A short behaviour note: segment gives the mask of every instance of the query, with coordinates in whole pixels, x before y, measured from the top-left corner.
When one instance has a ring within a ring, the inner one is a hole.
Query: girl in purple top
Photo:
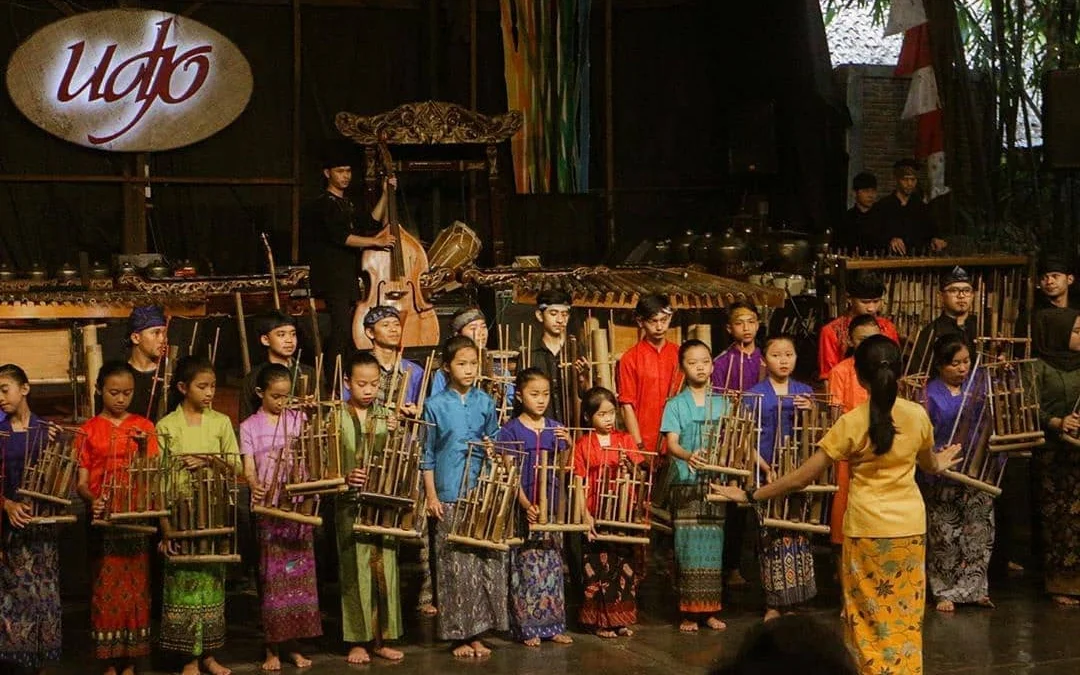
[[[561,533],[541,532],[527,535],[524,545],[512,549],[510,559],[510,626],[514,638],[531,647],[538,647],[544,638],[560,644],[570,644],[572,639],[566,632],[562,551],[563,541]],[[528,524],[537,523],[539,515],[535,469],[540,452],[549,455],[545,464],[553,464],[551,455],[569,448],[570,437],[567,428],[545,416],[551,397],[551,382],[547,375],[537,368],[528,368],[518,374],[515,385],[515,402],[520,413],[501,428],[497,436],[499,442],[519,442],[524,452],[518,503]],[[547,490],[548,504],[553,503],[560,486],[550,484]]]
[[[260,549],[260,586],[262,594],[262,622],[266,641],[263,671],[281,670],[280,644],[297,639],[322,635],[318,597],[312,526],[261,514],[257,519],[257,533]],[[288,473],[286,466],[277,471],[279,454],[289,441],[302,433],[304,418],[301,412],[285,408],[291,392],[291,372],[281,364],[268,364],[259,373],[256,392],[262,402],[259,410],[240,425],[240,447],[243,458],[245,476],[251,488],[253,502],[260,504],[274,480],[282,481]],[[287,652],[290,661],[301,669],[312,663],[295,648]]]

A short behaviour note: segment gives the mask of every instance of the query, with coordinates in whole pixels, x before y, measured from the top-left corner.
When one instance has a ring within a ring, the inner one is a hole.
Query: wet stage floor
[[[706,630],[690,635],[679,634],[672,614],[659,608],[672,606],[672,598],[664,589],[670,581],[655,573],[643,583],[641,602],[646,607],[633,638],[610,640],[574,633],[575,644],[567,646],[546,643],[536,650],[497,638],[489,640],[495,654],[483,660],[453,659],[446,644],[433,641],[433,622],[407,612],[407,638],[401,646],[407,657],[398,665],[378,660],[372,665],[352,666],[345,664],[334,607],[326,607],[326,637],[305,644],[315,665],[302,671],[286,664],[281,672],[320,675],[384,671],[396,675],[481,672],[487,675],[551,675],[595,673],[631,673],[645,675],[691,675],[705,672],[714,661],[734,652],[747,629],[760,619],[761,600],[755,586],[729,592],[724,617],[729,629],[721,634]],[[1040,675],[1080,674],[1080,609],[1058,608],[1042,593],[1031,574],[1002,580],[991,589],[997,609],[962,608],[953,615],[942,615],[929,609],[925,634],[925,673],[1028,673]],[[227,648],[218,653],[221,661],[238,673],[259,673],[260,637],[257,626],[258,604],[253,591],[232,591],[227,602],[230,626]],[[84,675],[100,671],[88,663],[87,612],[84,600],[65,602],[65,638],[63,662],[47,672]],[[839,590],[824,576],[832,577],[826,556],[818,556],[819,596],[805,612],[839,629]],[[173,672],[156,663],[150,673]],[[322,594],[333,601],[335,589],[327,587]]]

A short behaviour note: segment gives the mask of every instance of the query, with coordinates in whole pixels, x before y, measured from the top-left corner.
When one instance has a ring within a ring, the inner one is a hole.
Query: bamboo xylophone
[[[776,479],[794,472],[814,454],[820,441],[841,415],[840,407],[832,403],[831,397],[819,395],[781,396],[777,424],[778,434],[771,467]],[[761,521],[763,526],[812,533],[829,534],[830,510],[833,494],[839,490],[835,476],[835,469],[831,468],[812,484],[781,499],[771,500],[761,505]],[[781,435],[783,427],[779,419],[784,415],[785,401],[793,403],[799,398],[810,399],[810,408],[795,407],[791,435]]]
[[[180,458],[174,457],[170,459],[171,475],[175,477],[171,482],[171,510],[162,537],[168,542],[176,544],[176,552],[166,556],[171,563],[240,563],[237,543],[237,515],[238,487],[232,472],[224,457],[208,454],[197,456],[205,461],[203,465],[189,470]]]
[[[517,510],[517,498],[521,483],[521,470],[524,454],[520,443],[484,441],[469,443],[462,483],[453,516],[452,530],[447,539],[454,543],[506,552],[512,546],[521,544],[523,540],[515,536],[515,518]],[[475,481],[470,480],[470,471],[476,468],[480,469]]]
[[[101,495],[105,503],[105,510],[101,517],[92,520],[92,526],[109,527],[125,531],[152,534],[158,531],[158,526],[139,522],[167,517],[170,513],[166,498],[168,467],[167,458],[160,450],[168,445],[155,434],[149,434],[141,430],[114,428],[110,438],[110,455],[130,457],[127,464],[104,472]]]
[[[76,521],[76,515],[64,512],[72,505],[71,494],[77,481],[78,469],[78,450],[85,441],[85,434],[78,430],[44,422],[44,433],[35,433],[36,429],[28,429],[27,439],[37,436],[41,441],[34,447],[28,448],[21,485],[16,491],[16,495],[22,498],[31,506],[32,514],[31,524],[41,525],[71,523]]]

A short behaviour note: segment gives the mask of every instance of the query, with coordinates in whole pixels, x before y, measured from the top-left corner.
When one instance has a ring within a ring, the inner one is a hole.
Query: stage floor
[[[671,596],[663,590],[669,581],[654,573],[642,587],[642,602],[654,610],[643,615],[634,638],[607,640],[575,633],[575,645],[563,646],[546,643],[537,650],[498,639],[491,640],[494,656],[477,662],[451,658],[446,644],[433,642],[433,623],[407,612],[407,639],[402,646],[407,658],[400,664],[380,662],[364,667],[346,666],[337,630],[334,587],[324,590],[327,637],[306,645],[315,666],[302,672],[289,665],[282,671],[323,675],[366,671],[410,675],[430,675],[434,673],[537,674],[633,673],[644,675],[685,675],[705,672],[711,663],[736,649],[747,629],[760,619],[760,600],[753,588],[729,592],[728,610],[723,613],[729,629],[722,633],[679,634],[670,613],[655,610],[660,606],[671,607]],[[992,593],[998,609],[962,609],[952,616],[928,611],[925,651],[925,673],[1023,673],[1041,675],[1062,675],[1080,672],[1080,609],[1060,609],[1043,595],[1031,575],[1002,580]],[[261,655],[257,597],[240,582],[227,600],[230,625],[228,645],[218,658],[238,674],[260,672],[257,660]],[[48,672],[85,675],[97,672],[88,663],[87,612],[84,600],[65,601],[65,638],[63,662],[59,668],[51,667]],[[839,629],[838,590],[824,575],[832,576],[826,557],[818,557],[821,593],[807,613]],[[147,673],[168,673],[167,665],[157,662]]]

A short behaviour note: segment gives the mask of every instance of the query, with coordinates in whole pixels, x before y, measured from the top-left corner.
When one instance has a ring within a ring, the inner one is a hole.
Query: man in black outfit
[[[877,202],[873,209],[882,238],[887,244],[889,252],[896,255],[913,255],[917,249],[928,249],[935,252],[944,249],[948,242],[936,236],[936,227],[929,209],[918,189],[918,165],[915,160],[903,159],[894,164],[895,191]]]
[[[943,338],[954,336],[959,338],[965,343],[974,364],[976,352],[976,345],[975,341],[978,336],[978,318],[973,312],[973,289],[972,278],[963,268],[956,266],[953,270],[941,278],[940,287],[942,312],[936,319],[921,330],[911,356],[910,372],[927,372],[933,359],[934,345]]]
[[[347,149],[339,149],[328,155],[323,165],[323,174],[327,181],[326,190],[317,198],[306,205],[302,219],[306,254],[310,267],[310,284],[313,295],[324,299],[330,320],[330,330],[324,345],[324,366],[329,376],[333,374],[337,356],[346,356],[353,348],[351,328],[355,304],[361,299],[360,277],[362,252],[366,249],[387,249],[394,245],[395,239],[381,222],[385,213],[387,196],[385,181],[382,196],[370,214],[359,212],[345,193],[352,180],[351,156]]]
[[[845,217],[836,231],[834,239],[834,249],[851,254],[857,249],[863,253],[885,249],[886,247],[880,240],[879,230],[875,226],[876,214],[873,210],[878,194],[877,180],[873,173],[862,172],[853,177],[852,188],[854,199],[854,206],[846,212]]]

